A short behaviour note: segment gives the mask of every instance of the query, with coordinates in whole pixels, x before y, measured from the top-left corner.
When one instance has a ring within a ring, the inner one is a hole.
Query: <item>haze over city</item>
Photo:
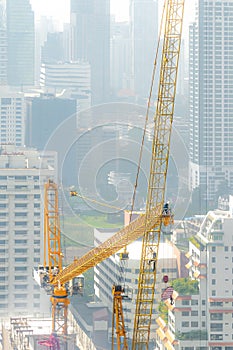
[[[127,0],[0,0],[0,257],[0,350],[43,350],[47,348],[54,350],[233,350],[233,294],[232,290],[233,248],[233,0]],[[160,33],[161,20],[164,28]]]

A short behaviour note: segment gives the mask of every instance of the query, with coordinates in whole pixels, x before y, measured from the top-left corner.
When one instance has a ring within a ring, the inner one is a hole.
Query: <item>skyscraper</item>
[[[29,0],[7,0],[6,4],[7,26],[8,54],[8,85],[17,86],[30,85],[34,85],[34,66],[35,56],[34,52],[35,48],[34,29],[34,15]]]
[[[50,155],[54,165],[56,162],[56,154],[43,154],[34,149],[30,149],[23,147],[17,147],[8,144],[1,147],[0,152],[0,169],[1,173],[0,180],[0,250],[1,254],[0,259],[0,318],[4,317],[42,313],[46,312],[46,308],[48,301],[45,294],[34,281],[32,277],[32,268],[39,265],[42,259],[41,253],[43,244],[41,232],[43,223],[43,184],[49,179],[54,179],[56,171],[48,162]]]
[[[201,193],[201,203],[212,206],[220,189],[224,190],[224,186],[228,185],[233,190],[233,117],[233,70],[232,66],[233,56],[233,44],[232,40],[233,32],[233,1],[224,0],[218,1],[198,0],[197,7],[196,20],[190,27],[190,63],[190,153],[190,190],[200,187]]]
[[[23,146],[25,143],[25,129],[26,107],[24,94],[19,92],[14,92],[6,89],[5,87],[0,90],[0,143],[5,144],[9,143],[18,146]]]
[[[148,98],[153,68],[153,64],[155,56],[155,49],[157,41],[158,15],[158,4],[157,0],[130,0],[130,18],[133,52],[133,62],[132,67],[134,79],[134,89],[136,94],[141,98]]]
[[[5,9],[4,5],[2,1],[0,1],[0,53],[1,51],[0,60],[0,85],[6,85],[7,83],[7,43],[6,26]]]
[[[92,100],[93,105],[108,101],[109,94],[110,56],[110,0],[71,0],[70,6],[71,12],[72,44],[73,43],[71,60],[84,60],[89,62],[91,67],[91,78]]]

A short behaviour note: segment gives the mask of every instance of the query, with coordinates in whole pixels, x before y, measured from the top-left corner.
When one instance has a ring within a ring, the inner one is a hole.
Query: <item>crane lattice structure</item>
[[[156,279],[156,268],[162,221],[166,226],[171,218],[169,213],[163,213],[163,208],[167,174],[175,99],[177,75],[182,31],[184,0],[165,0],[166,8],[166,15],[158,94],[157,106],[154,118],[154,134],[152,148],[152,153],[146,210],[146,213],[141,215],[136,219],[98,247],[96,247],[63,269],[61,262],[62,256],[60,241],[60,230],[58,216],[58,206],[54,204],[50,208],[50,220],[45,220],[46,234],[45,241],[49,245],[44,247],[44,254],[48,254],[48,260],[44,259],[44,264],[43,268],[35,272],[35,277],[44,288],[51,293],[53,333],[67,335],[67,314],[70,292],[69,284],[83,273],[103,261],[140,237],[143,237],[142,250],[136,306],[133,337],[132,350],[141,350],[148,349],[150,337],[150,329],[153,310],[154,294]],[[50,196],[56,196],[54,203],[58,201],[57,186],[50,181],[47,185],[46,195],[51,192]],[[45,216],[48,215],[48,209],[49,201],[45,200]],[[77,290],[82,287],[77,286]]]
[[[157,105],[156,112],[154,118],[154,135],[152,145],[152,153],[145,219],[145,226],[143,236],[143,241],[138,284],[138,292],[136,302],[132,350],[139,350],[148,349],[150,337],[150,332],[155,292],[156,274],[156,269],[162,222],[162,214],[164,202],[170,147],[170,143],[175,101],[176,87],[181,38],[184,7],[184,0],[168,0],[166,4],[166,14],[162,55],[161,63]],[[151,220],[156,208],[157,219],[152,229],[151,227]],[[151,265],[151,260],[155,261]]]

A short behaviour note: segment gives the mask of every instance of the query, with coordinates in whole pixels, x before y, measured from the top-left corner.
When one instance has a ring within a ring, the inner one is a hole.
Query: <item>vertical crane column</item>
[[[44,203],[44,267],[48,269],[49,283],[51,284],[62,269],[61,237],[59,214],[58,197],[58,186],[51,180],[45,184]],[[52,333],[67,335],[67,317],[69,301],[68,297],[68,293],[64,285],[59,282],[53,286],[51,300],[52,304]]]
[[[148,349],[150,337],[150,333],[155,293],[156,270],[162,220],[162,216],[169,156],[170,146],[170,141],[173,118],[177,76],[180,49],[184,4],[184,0],[166,0],[166,17],[160,73],[157,106],[154,121],[154,134],[152,146],[152,153],[146,210],[145,229],[143,239],[138,286],[138,292],[136,302],[132,350],[141,350]],[[156,224],[151,230],[150,223],[154,214],[154,208],[158,209],[158,219]]]

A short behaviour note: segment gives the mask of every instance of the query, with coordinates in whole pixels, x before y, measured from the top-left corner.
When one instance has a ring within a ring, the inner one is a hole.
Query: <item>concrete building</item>
[[[1,54],[0,59],[0,84],[2,85],[6,85],[7,83],[7,45],[8,47],[7,40],[6,21],[5,11],[5,7],[3,1],[0,1],[0,50]]]
[[[34,15],[29,0],[7,0],[6,4],[7,26],[8,57],[8,85],[15,86],[34,85],[35,77],[34,67],[35,63],[35,50]]]
[[[3,144],[9,143],[14,144],[17,146],[23,146],[25,142],[25,130],[26,108],[25,99],[23,93],[11,91],[5,88],[1,88],[0,91],[0,143]]]
[[[125,279],[126,292],[129,298],[123,301],[124,317],[129,339],[132,339],[132,334],[134,323],[135,303],[137,292],[139,268],[141,253],[141,241],[136,241],[128,246],[127,249],[129,253],[129,259],[124,266],[124,275],[120,275],[121,265],[119,254],[116,254],[98,265],[94,268],[94,282],[95,294],[101,301],[105,302],[111,313],[112,309],[112,286],[117,283],[122,283],[122,277],[126,278]],[[163,281],[163,276],[168,275],[170,281],[178,277],[178,266],[179,262],[177,260],[176,254],[172,246],[167,243],[160,243],[157,270],[157,280],[154,310],[155,314],[160,300],[163,289],[168,286]],[[96,246],[115,234],[116,230],[104,229],[95,229],[94,234],[94,242]],[[155,317],[152,320],[152,338],[154,338],[153,334],[155,334]]]
[[[0,318],[23,315],[41,315],[49,312],[47,296],[34,281],[32,275],[32,268],[42,262],[43,242],[42,233],[43,223],[43,185],[49,179],[56,179],[56,170],[47,161],[48,158],[51,164],[56,164],[56,154],[53,154],[53,162],[51,159],[51,154],[44,158],[39,152],[34,149],[28,149],[24,147],[16,147],[12,145],[2,145],[0,155],[0,206],[1,210],[0,215],[0,250],[1,254],[0,261]]]
[[[196,21],[190,26],[189,67],[190,73],[189,80],[190,102],[190,178],[189,186],[192,190],[197,187],[201,188],[200,203],[206,211],[206,206],[212,208],[217,203],[216,192],[221,188],[222,184],[226,183],[224,190],[226,191],[226,185],[233,189],[233,145],[231,141],[233,136],[233,122],[231,117],[233,112],[233,88],[232,84],[233,78],[232,62],[233,58],[233,47],[231,38],[233,34],[233,1],[224,0],[218,1],[198,0],[196,8]]]
[[[111,58],[110,62],[111,66],[110,72],[111,82],[111,90],[114,96],[119,96],[122,91],[127,91],[132,88],[132,48],[130,38],[130,27],[128,22],[116,22],[112,19],[111,28]]]
[[[110,75],[110,0],[70,0],[71,22],[71,39],[73,44],[71,50],[71,61],[83,60],[90,63],[91,71],[91,81],[92,101],[92,105],[101,104],[99,103],[107,102],[109,97]]]
[[[90,107],[91,103],[91,74],[90,65],[86,62],[80,61],[75,62],[68,62],[48,63],[42,64],[41,69],[40,82],[41,86],[46,88],[53,89],[55,93],[65,89],[68,90],[69,98],[76,99],[79,109],[85,109]]]
[[[131,40],[133,48],[132,55],[133,60],[132,65],[134,81],[134,91],[139,99],[147,99],[149,95],[154,60],[155,58],[155,50],[157,41],[158,21],[158,0],[130,0],[130,24],[131,28],[130,31],[132,36]]]
[[[174,294],[175,305],[167,304],[169,310],[168,317],[168,325],[162,324],[160,319],[158,322],[160,329],[157,333],[157,345],[159,350],[171,349],[196,350],[229,350],[233,348],[232,324],[233,304],[232,279],[233,261],[233,235],[232,231],[233,219],[232,213],[233,203],[233,197],[230,196],[230,210],[217,210],[208,212],[202,224],[198,233],[190,239],[188,256],[190,261],[185,265],[189,270],[189,275],[191,279],[195,279],[199,281],[199,292],[194,295],[177,293]],[[165,335],[167,328],[171,334],[172,343],[168,348],[168,337]]]
[[[27,100],[27,111],[26,144],[27,146],[34,147],[40,150],[43,150],[52,134],[56,129],[61,124],[67,119],[76,113],[76,99],[57,98],[54,94],[43,93],[38,97],[31,98]]]

